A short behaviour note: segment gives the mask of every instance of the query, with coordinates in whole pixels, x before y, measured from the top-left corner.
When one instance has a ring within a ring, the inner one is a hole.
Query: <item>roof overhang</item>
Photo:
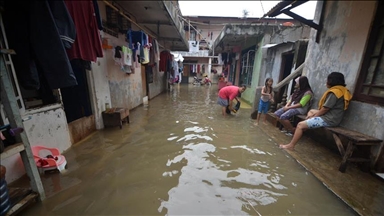
[[[264,34],[266,28],[268,28],[267,26],[253,25],[233,25],[229,24],[225,26],[224,25],[223,29],[216,39],[213,44],[213,48],[216,53],[228,51],[232,51],[232,49],[236,47],[240,47],[244,46],[247,42],[252,41],[257,41],[260,36]]]
[[[163,48],[175,51],[188,51],[189,47],[188,42],[185,36],[184,25],[180,19],[176,7],[172,1],[129,1],[103,0],[106,4],[114,6],[121,13],[125,13],[129,15],[128,19],[132,24],[136,26],[147,34],[156,39]]]
[[[308,20],[292,12],[291,10],[309,1],[307,0],[300,1],[294,0],[282,0],[263,16],[263,18],[268,16],[269,17],[275,17],[281,14],[285,14],[293,18],[294,19],[299,21],[317,30],[321,30],[321,26],[319,24],[315,23],[311,20]]]

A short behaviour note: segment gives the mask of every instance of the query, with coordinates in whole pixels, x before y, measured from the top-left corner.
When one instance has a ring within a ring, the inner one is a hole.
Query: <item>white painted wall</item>
[[[97,58],[97,62],[92,62],[91,65],[92,71],[87,71],[87,75],[89,87],[89,92],[90,94],[92,111],[95,117],[96,129],[100,129],[104,128],[101,112],[105,110],[105,104],[108,103],[111,107],[110,90],[108,80],[107,62],[106,58]],[[105,51],[104,54],[105,56]]]
[[[55,104],[47,106],[41,108],[30,110],[26,110],[24,116],[29,116],[33,117],[29,120],[22,123],[24,128],[31,146],[40,145],[57,148],[62,152],[68,149],[71,145],[70,137],[68,128],[67,121],[64,110],[61,104]],[[13,156],[3,160],[1,160],[1,164],[7,168],[6,181],[9,183],[19,178],[25,174],[25,169],[19,154]]]

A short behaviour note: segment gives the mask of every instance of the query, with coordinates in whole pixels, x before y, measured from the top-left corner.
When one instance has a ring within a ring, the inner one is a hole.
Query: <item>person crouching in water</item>
[[[217,103],[222,106],[222,115],[225,116],[226,114],[226,108],[228,107],[229,110],[233,112],[236,112],[234,108],[233,107],[233,101],[239,94],[244,92],[246,89],[246,85],[242,85],[241,87],[235,86],[226,86],[220,89],[219,93],[218,94],[218,99]]]
[[[266,124],[267,124],[266,119],[266,114],[268,111],[270,103],[274,101],[274,95],[272,87],[273,81],[273,79],[271,78],[267,78],[264,85],[261,90],[261,95],[258,108],[258,115],[256,120],[255,125],[258,125],[262,114],[263,116],[263,123]]]
[[[348,89],[344,86],[346,86],[343,74],[338,72],[333,72],[328,75],[326,84],[328,89],[323,95],[319,102],[319,109],[311,109],[307,115],[306,120],[299,122],[297,126],[292,139],[289,143],[284,145],[278,146],[283,149],[289,149],[293,150],[295,146],[301,137],[304,131],[308,129],[312,129],[324,127],[331,127],[338,126],[341,122],[343,118],[344,114],[347,109],[352,96]]]

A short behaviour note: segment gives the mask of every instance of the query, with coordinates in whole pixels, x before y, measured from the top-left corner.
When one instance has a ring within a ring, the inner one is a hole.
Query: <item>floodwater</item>
[[[217,96],[217,85],[205,86],[181,85],[151,100],[148,107],[141,106],[131,111],[130,117],[131,123],[122,127],[109,128],[97,132],[84,141],[75,145],[65,153],[68,163],[68,169],[62,173],[46,174],[42,177],[48,198],[43,202],[35,204],[24,211],[22,215],[315,215],[357,215],[352,210],[284,151],[278,148],[278,144],[256,127],[250,118],[251,108],[243,105],[237,114],[225,117],[221,116],[221,107],[216,104]]]

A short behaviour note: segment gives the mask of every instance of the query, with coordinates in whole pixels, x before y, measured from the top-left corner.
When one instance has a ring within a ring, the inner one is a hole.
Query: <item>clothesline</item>
[[[225,66],[223,64],[219,65],[221,64],[215,64],[201,63],[181,63],[184,65],[208,65],[221,66]]]
[[[127,16],[119,9],[111,3],[106,0],[103,1],[103,2],[118,12],[124,17],[130,21],[130,22],[134,24],[147,34],[151,36],[151,37],[155,39],[158,38],[144,29],[146,28],[144,28],[140,25]]]

